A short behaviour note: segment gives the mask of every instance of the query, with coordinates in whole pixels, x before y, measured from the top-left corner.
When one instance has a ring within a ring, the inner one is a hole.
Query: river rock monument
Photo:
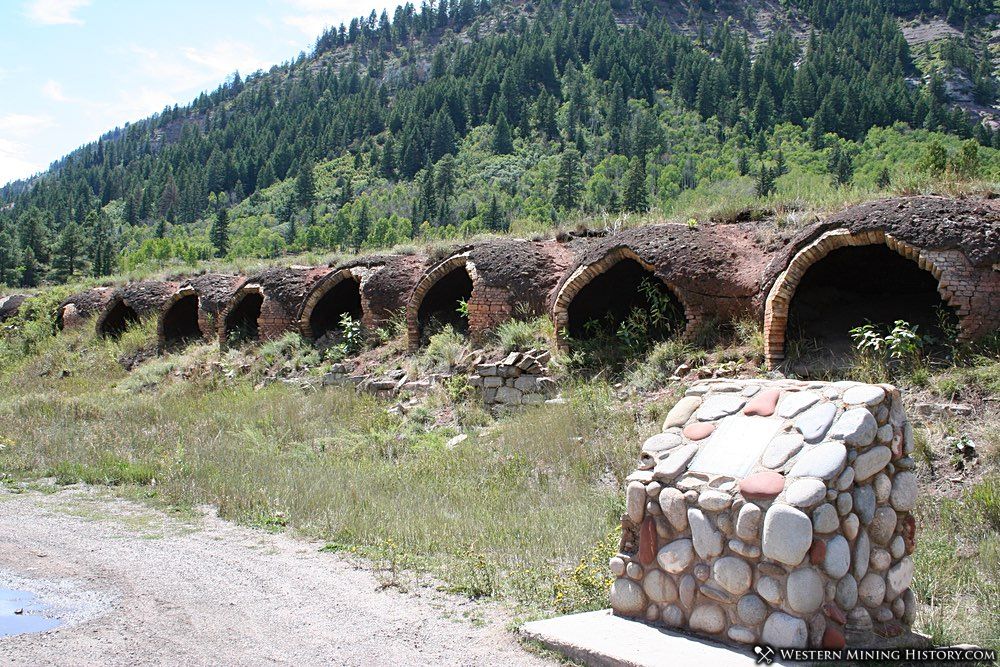
[[[712,380],[694,384],[667,415],[662,432],[644,442],[639,469],[628,477],[619,553],[609,560],[615,578],[609,596],[615,613],[733,644],[765,644],[782,647],[838,648],[875,645],[907,633],[916,613],[912,581],[917,483],[912,459],[913,437],[896,387],[849,382],[751,381]]]

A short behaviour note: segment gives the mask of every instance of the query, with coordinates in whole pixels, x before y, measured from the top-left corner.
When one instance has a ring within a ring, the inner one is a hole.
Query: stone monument
[[[615,578],[610,595],[613,612],[728,643],[805,648],[869,647],[907,633],[916,613],[912,581],[917,483],[912,459],[913,437],[896,387],[849,382],[749,381],[710,380],[694,384],[667,415],[662,432],[644,442],[639,469],[628,477],[619,553],[609,561]]]

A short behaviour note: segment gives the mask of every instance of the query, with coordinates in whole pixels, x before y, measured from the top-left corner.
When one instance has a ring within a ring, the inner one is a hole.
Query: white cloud
[[[41,89],[44,96],[53,101],[62,103],[71,102],[71,98],[64,93],[62,86],[59,82],[50,79],[44,84]]]
[[[27,140],[53,125],[51,117],[13,113],[0,116],[0,185],[19,178],[23,178],[42,170],[47,166],[29,159],[30,149]]]
[[[248,44],[226,40],[207,48],[188,47],[162,52],[154,49],[133,45],[129,49],[133,56],[137,56],[137,66],[145,78],[156,82],[158,88],[176,94],[195,94],[199,89],[212,88],[219,84],[229,75],[238,70],[245,74],[262,68],[266,69],[271,65],[263,59]]]
[[[282,19],[283,23],[298,30],[309,37],[319,37],[325,28],[349,22],[352,18],[369,15],[373,7],[369,6],[366,10],[359,10],[359,6],[356,0],[284,0],[285,4],[295,13],[285,15]],[[382,3],[374,7],[377,14],[384,9],[395,5],[391,3]]]
[[[25,16],[32,21],[44,25],[83,25],[84,21],[75,15],[76,11],[91,4],[91,0],[31,0],[25,6]]]

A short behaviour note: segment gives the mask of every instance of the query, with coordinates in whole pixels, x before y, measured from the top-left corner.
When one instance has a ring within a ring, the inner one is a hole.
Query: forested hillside
[[[44,175],[0,189],[0,283],[24,286],[209,259],[214,256],[271,258],[288,252],[367,249],[488,232],[540,233],[561,224],[600,223],[624,213],[669,215],[720,202],[810,201],[943,179],[1000,176],[1000,138],[990,115],[997,93],[988,0],[798,0],[738,3],[716,0],[681,3],[446,0],[364,17],[319,36],[312,54],[245,78],[235,75],[211,94],[113,132],[61,159]],[[911,49],[900,25],[934,19],[947,21],[955,35]],[[764,24],[763,38],[747,27]]]

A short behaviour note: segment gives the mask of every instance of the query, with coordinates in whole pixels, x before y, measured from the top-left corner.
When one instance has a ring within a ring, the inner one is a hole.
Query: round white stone
[[[762,553],[767,557],[790,566],[798,565],[810,548],[812,541],[812,523],[807,515],[790,505],[774,504],[768,510],[765,516],[762,539]]]
[[[678,574],[682,572],[690,566],[694,559],[694,551],[691,539],[683,538],[671,542],[660,549],[657,555],[657,561],[661,568],[669,573]]]
[[[901,535],[896,535],[893,539],[890,545],[890,552],[893,558],[898,560],[905,554],[905,543]]]
[[[891,562],[891,556],[887,550],[879,548],[873,548],[871,552],[870,561],[870,569],[880,572],[883,572],[888,569]]]
[[[837,479],[835,486],[838,491],[845,491],[853,485],[855,472],[853,466],[848,466],[844,471]]]
[[[842,520],[841,525],[842,530],[845,536],[849,540],[853,540],[858,533],[860,522],[856,514],[850,513]]]
[[[677,605],[668,605],[663,609],[661,617],[664,624],[669,627],[679,627],[683,625],[684,621],[684,613]]]
[[[609,567],[612,573],[616,576],[622,576],[625,572],[625,564],[624,560],[618,557],[612,557],[609,561]]]
[[[626,491],[626,511],[631,521],[637,524],[641,523],[644,516],[645,506],[647,497],[646,495],[645,486],[642,482],[634,481],[628,484]]]
[[[646,606],[646,598],[642,588],[637,582],[626,578],[619,578],[613,583],[610,594],[610,603],[615,612],[629,616],[638,616],[644,614]]]
[[[731,626],[726,635],[733,641],[741,643],[749,644],[754,642],[756,638],[752,630],[748,628],[740,626]]]
[[[801,614],[808,614],[817,610],[823,602],[825,593],[822,578],[811,566],[793,572],[789,575],[786,588],[789,607],[794,611]]]
[[[872,542],[878,545],[887,545],[892,537],[896,527],[897,521],[897,516],[895,511],[891,507],[883,506],[879,506],[876,510],[870,523],[867,529],[870,538]]]
[[[682,531],[687,529],[687,508],[684,495],[680,490],[672,487],[667,487],[660,492],[658,500],[663,514],[667,519],[676,531]]]
[[[824,503],[814,510],[812,516],[814,532],[819,533],[832,533],[838,528],[839,524],[838,514],[832,504]]]
[[[750,594],[741,597],[737,604],[737,614],[740,621],[749,626],[758,626],[764,619],[767,612],[767,607],[761,598],[756,595]]]
[[[718,394],[712,395],[706,398],[695,414],[697,418],[702,421],[714,421],[734,413],[741,409],[745,404],[746,398],[736,394],[730,394]]]
[[[809,391],[787,392],[778,404],[777,411],[778,415],[783,418],[793,418],[816,403],[820,400],[820,396],[813,392]]]
[[[671,577],[658,569],[653,569],[647,573],[643,580],[642,586],[645,593],[653,602],[662,603],[674,602],[677,598],[677,589],[676,585]]]
[[[763,643],[770,646],[786,648],[805,648],[808,640],[808,631],[805,621],[781,612],[775,612],[769,616],[764,625],[761,638]]]
[[[679,588],[679,595],[681,603],[685,608],[689,609],[692,607],[697,591],[697,584],[695,578],[690,574],[686,574],[681,578]]]
[[[759,506],[751,502],[748,502],[741,507],[737,516],[736,527],[736,533],[739,538],[745,542],[754,542],[758,540],[760,527],[763,513]]]
[[[710,634],[717,634],[723,632],[726,626],[726,617],[724,612],[721,607],[715,604],[701,604],[695,608],[691,614],[689,621],[689,627],[693,630]]]
[[[715,561],[712,566],[712,577],[724,589],[734,595],[741,595],[750,589],[752,581],[752,573],[750,565],[740,558],[732,556],[726,556]]]
[[[785,502],[796,507],[805,508],[811,507],[824,500],[826,493],[826,486],[822,481],[814,479],[798,479],[790,484],[785,491]]]
[[[687,512],[688,522],[691,526],[692,540],[694,549],[699,556],[704,559],[712,558],[721,554],[724,542],[722,534],[716,530],[710,521],[701,510],[694,508],[689,508]]]
[[[800,453],[788,474],[789,477],[815,477],[827,480],[831,479],[840,473],[846,461],[847,451],[843,443],[828,441]]]
[[[876,504],[875,495],[871,485],[857,486],[853,492],[853,510],[859,517],[862,523],[866,525],[872,521]]]
[[[896,474],[893,480],[890,501],[893,507],[898,511],[904,512],[912,510],[916,505],[918,490],[917,479],[915,473],[908,471],[903,471]]]
[[[663,424],[664,432],[670,428],[683,426],[694,412],[700,406],[702,399],[697,396],[685,396],[678,401],[668,413]]]
[[[870,608],[875,608],[882,604],[884,599],[886,590],[885,579],[880,575],[874,572],[868,572],[861,580],[858,586],[858,596],[861,603]]]
[[[717,512],[727,509],[731,505],[732,497],[727,493],[713,489],[708,489],[702,491],[698,498],[698,504],[703,510]]]
[[[759,595],[773,605],[780,604],[782,597],[782,586],[780,581],[772,577],[765,576],[759,578],[756,586],[756,590]]]
[[[837,412],[836,404],[831,403],[821,403],[810,408],[801,414],[795,421],[795,427],[800,431],[807,442],[814,443],[821,441],[827,432]]]
[[[858,590],[857,581],[853,576],[847,575],[838,581],[836,589],[835,599],[837,603],[842,609],[847,610],[854,608],[857,603],[858,597]]]
[[[860,580],[867,572],[869,566],[871,545],[866,531],[860,530],[857,538],[855,542],[852,558],[854,577]]]
[[[912,581],[914,570],[914,565],[911,558],[907,556],[890,568],[887,574],[885,596],[887,600],[893,600],[909,588]]]
[[[873,385],[858,385],[847,389],[843,395],[843,400],[846,405],[860,405],[873,406],[883,401],[885,397],[885,391],[880,387]]]
[[[802,435],[797,433],[784,433],[776,436],[768,445],[763,455],[761,462],[765,467],[772,469],[780,468],[788,460],[792,457],[802,448],[804,441]]]
[[[872,443],[875,437],[878,427],[877,421],[867,408],[853,408],[845,411],[831,428],[828,437],[833,439],[842,440],[849,445],[856,447],[865,447]]]
[[[892,484],[888,476],[884,473],[880,473],[874,477],[872,484],[875,492],[876,502],[881,504],[887,502],[890,496]]]
[[[850,564],[850,546],[846,539],[842,536],[838,535],[830,539],[826,545],[826,551],[823,563],[823,568],[828,575],[834,579],[838,579],[845,576],[849,570]]]
[[[854,462],[855,474],[855,483],[863,482],[884,469],[891,459],[891,449],[882,445],[878,445],[871,448],[858,456]]]

